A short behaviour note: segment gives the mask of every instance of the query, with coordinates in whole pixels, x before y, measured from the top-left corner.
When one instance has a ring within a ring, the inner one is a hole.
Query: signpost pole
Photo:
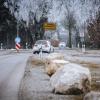
[[[26,49],[28,49],[28,43],[26,41]]]
[[[77,45],[78,48],[80,48],[79,42]]]
[[[85,44],[82,44],[82,52],[85,53]]]

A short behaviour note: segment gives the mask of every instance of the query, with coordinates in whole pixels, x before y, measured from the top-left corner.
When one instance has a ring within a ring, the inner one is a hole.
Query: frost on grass
[[[47,60],[45,63],[45,70],[48,75],[51,76],[58,70],[58,68],[62,67],[62,65],[64,65],[70,62],[68,61],[56,59],[54,60]]]
[[[69,62],[64,60],[63,61],[64,57],[61,53],[52,53],[48,55],[45,61],[45,69],[46,73],[50,76],[56,72],[56,71],[61,65],[66,64]]]

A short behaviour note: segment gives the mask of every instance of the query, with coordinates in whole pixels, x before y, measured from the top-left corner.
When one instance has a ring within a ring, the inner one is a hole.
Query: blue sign
[[[21,42],[21,38],[17,36],[15,39],[16,44],[17,43],[20,43]]]

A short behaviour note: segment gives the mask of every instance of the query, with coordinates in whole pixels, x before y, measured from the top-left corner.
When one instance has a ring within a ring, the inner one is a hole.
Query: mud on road
[[[83,100],[83,95],[68,95],[54,94],[52,91],[52,89],[50,85],[50,77],[45,73],[44,66],[44,61],[45,63],[44,59],[41,60],[40,58],[36,58],[31,56],[27,62],[27,64],[24,76],[21,83],[20,87],[19,96],[19,100]],[[83,62],[85,63],[78,63],[84,66],[89,68],[91,72],[92,80],[92,90],[95,91],[100,91],[100,65],[95,65],[91,64],[93,65]]]

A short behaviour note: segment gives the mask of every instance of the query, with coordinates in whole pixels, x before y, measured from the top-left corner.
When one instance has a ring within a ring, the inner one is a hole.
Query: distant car
[[[34,53],[39,53],[41,51],[47,53],[53,52],[54,50],[53,46],[52,46],[50,41],[46,40],[40,40],[36,41],[36,42],[33,47],[33,53],[36,54]]]
[[[66,43],[64,42],[60,42],[59,45],[59,49],[62,49],[66,47]]]

